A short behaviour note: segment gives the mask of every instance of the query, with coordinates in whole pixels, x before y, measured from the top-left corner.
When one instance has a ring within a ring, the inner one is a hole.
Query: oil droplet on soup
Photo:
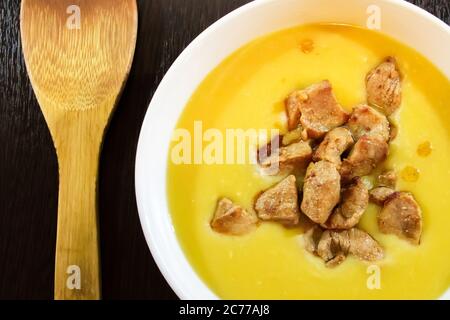
[[[309,39],[306,39],[302,41],[300,45],[301,51],[306,54],[307,54],[311,53],[314,49],[314,44],[313,40]]]
[[[432,151],[432,146],[430,142],[428,141],[427,141],[420,144],[417,149],[417,154],[422,157],[426,157],[430,155]]]
[[[418,169],[411,166],[406,166],[401,172],[401,176],[404,181],[409,182],[416,182],[419,180],[420,174],[420,173]]]
[[[417,52],[377,32],[344,25],[316,24],[284,30],[256,39],[235,52],[210,73],[194,93],[179,120],[177,127],[187,129],[193,136],[193,121],[202,120],[204,128],[215,128],[224,133],[227,128],[258,129],[272,129],[280,126],[280,112],[284,112],[282,102],[289,93],[326,79],[330,81],[339,102],[350,112],[353,106],[366,102],[365,75],[387,56],[395,55],[400,69],[406,76],[403,81],[402,105],[394,121],[399,131],[394,141],[386,165],[399,170],[398,190],[409,190],[419,202],[423,210],[424,229],[421,245],[415,248],[399,238],[379,233],[376,217],[379,208],[371,204],[358,226],[372,235],[388,253],[385,259],[378,263],[382,285],[380,290],[370,290],[367,285],[370,275],[368,265],[350,256],[339,268],[329,270],[321,260],[306,252],[301,243],[302,228],[286,229],[276,224],[263,224],[254,232],[242,237],[229,237],[213,232],[209,226],[218,198],[229,197],[247,209],[252,211],[255,195],[279,181],[281,177],[262,177],[254,165],[176,165],[168,159],[167,191],[171,216],[178,239],[189,262],[208,287],[221,298],[230,299],[433,299],[442,295],[450,285],[450,256],[443,248],[450,248],[450,193],[448,188],[450,155],[450,108],[446,105],[450,99],[450,83],[432,64]],[[440,150],[439,157],[421,157],[410,149],[423,143],[423,129],[432,137],[433,150]],[[376,181],[376,177],[369,177],[371,181]]]

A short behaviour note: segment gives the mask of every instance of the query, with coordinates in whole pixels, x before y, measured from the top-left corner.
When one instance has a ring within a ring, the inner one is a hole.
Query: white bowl
[[[256,0],[234,11],[216,22],[195,39],[183,52],[174,63],[161,82],[151,101],[142,127],[137,151],[135,176],[137,203],[142,227],[151,252],[160,270],[176,294],[182,299],[214,299],[218,298],[205,284],[195,272],[182,251],[173,227],[168,207],[166,184],[167,158],[172,132],[188,100],[205,76],[225,58],[239,48],[255,38],[271,32],[293,26],[315,22],[332,22],[366,26],[368,6],[375,5],[381,9],[381,31],[419,51],[437,66],[450,79],[450,27],[429,13],[407,2],[399,0]],[[450,290],[441,298],[450,299]]]

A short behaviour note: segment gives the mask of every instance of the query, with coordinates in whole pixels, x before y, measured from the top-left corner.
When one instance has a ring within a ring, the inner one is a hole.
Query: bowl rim
[[[222,17],[213,23],[192,40],[189,44],[174,61],[158,85],[148,106],[140,131],[137,147],[135,163],[135,193],[140,223],[147,244],[158,268],[171,288],[180,299],[185,300],[192,299],[178,283],[173,276],[173,270],[169,270],[166,266],[164,254],[158,248],[158,244],[145,222],[146,220],[146,215],[142,199],[146,197],[141,186],[141,168],[143,165],[143,155],[144,133],[152,116],[156,97],[160,95],[163,87],[167,86],[168,80],[178,67],[186,62],[194,49],[207,37],[229,21],[246,12],[265,5],[278,1],[280,0],[255,0],[235,9]],[[373,0],[374,4],[379,3],[393,4],[405,9],[433,23],[436,27],[441,29],[450,35],[450,26],[429,12],[411,3],[404,0]],[[188,262],[189,266],[196,276],[210,293],[210,296],[206,299],[220,299],[205,283],[197,273],[183,251],[183,256]],[[450,289],[439,299],[450,299]],[[175,235],[178,246],[181,247],[178,237]],[[165,173],[166,178],[168,173]]]

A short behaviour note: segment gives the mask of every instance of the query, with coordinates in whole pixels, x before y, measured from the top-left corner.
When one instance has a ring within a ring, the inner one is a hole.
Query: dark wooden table
[[[139,0],[139,34],[134,62],[127,85],[107,133],[101,158],[99,185],[99,206],[101,242],[102,280],[103,299],[169,299],[176,298],[155,265],[144,238],[138,217],[134,187],[134,170],[135,154],[140,128],[150,100],[161,79],[176,57],[202,30],[227,13],[250,1],[246,0]],[[20,0],[0,0],[0,271],[0,299],[51,299],[53,295],[53,278],[57,212],[58,172],[57,160],[51,138],[29,83],[22,56],[19,33],[19,14]],[[449,24],[450,0],[413,0],[412,2],[426,9]]]

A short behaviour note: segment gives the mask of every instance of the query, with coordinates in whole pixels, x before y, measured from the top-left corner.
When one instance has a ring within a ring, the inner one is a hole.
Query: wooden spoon
[[[33,88],[51,133],[57,153],[59,166],[59,196],[54,291],[55,299],[100,299],[99,255],[96,204],[96,193],[99,155],[105,128],[117,102],[129,72],[134,54],[137,32],[137,9],[136,0],[23,0],[21,7],[21,34],[23,50],[28,71]]]

